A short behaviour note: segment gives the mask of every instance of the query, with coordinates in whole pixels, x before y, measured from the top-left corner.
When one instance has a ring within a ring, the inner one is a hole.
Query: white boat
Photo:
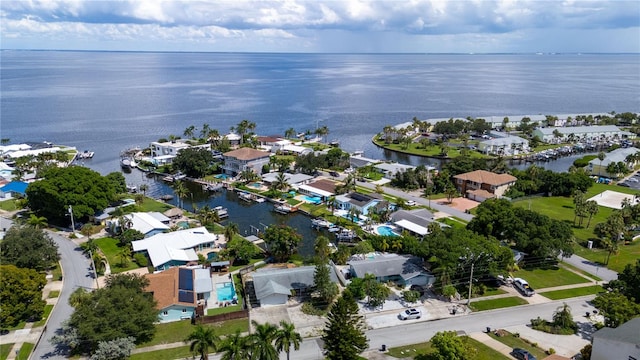
[[[203,186],[203,190],[207,191],[211,191],[214,192],[222,190],[224,187],[225,186],[221,183],[214,183],[212,184],[204,184]]]
[[[128,192],[132,193],[136,193],[137,191],[137,186],[133,185],[127,185],[126,187]]]
[[[173,177],[175,181],[182,180],[186,178],[186,175],[181,173],[177,173],[177,174],[173,176]]]
[[[274,205],[274,211],[275,211],[282,214],[287,214],[291,212],[292,212],[292,207],[289,205],[285,203],[280,203],[282,204],[278,204]]]
[[[349,241],[353,240],[356,236],[356,232],[354,230],[344,229],[339,230],[341,231],[334,233],[336,234],[336,238],[340,241]]]
[[[264,197],[258,196],[254,194],[253,196],[253,200],[258,203],[262,203],[266,201]]]
[[[78,153],[77,157],[80,159],[89,159],[93,158],[94,154],[94,152],[86,150],[84,152],[80,153]]]
[[[121,167],[125,169],[130,169],[132,165],[131,164],[131,160],[128,158],[121,158],[120,163]]]
[[[312,227],[319,228],[328,228],[332,227],[333,224],[321,218],[316,218],[318,219],[312,219]]]
[[[240,199],[248,202],[252,202],[252,194],[251,194],[247,192],[238,192],[238,195]]]
[[[212,209],[217,213],[219,218],[224,218],[228,217],[228,209],[221,206],[217,206]]]

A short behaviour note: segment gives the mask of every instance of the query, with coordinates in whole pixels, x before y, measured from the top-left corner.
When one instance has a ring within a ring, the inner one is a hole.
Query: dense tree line
[[[43,314],[46,303],[42,298],[42,291],[46,283],[45,275],[32,269],[20,268],[13,265],[0,265],[0,305],[0,329],[5,329],[17,325],[20,321],[35,320],[40,320]]]
[[[29,225],[23,226],[15,225],[8,230],[0,244],[0,255],[3,264],[10,265],[14,265],[20,268],[26,268],[41,271],[47,270],[55,266],[59,258],[57,245],[48,235],[41,230]]]
[[[333,169],[340,170],[348,168],[350,165],[349,161],[350,155],[338,148],[331,148],[328,152],[319,154],[311,153],[296,157],[295,169],[306,174],[313,174],[318,169]]]
[[[583,171],[567,172],[559,173],[548,170],[542,169],[534,165],[525,170],[512,169],[510,173],[518,179],[514,185],[509,190],[507,195],[513,198],[525,195],[530,195],[542,193],[549,196],[571,196],[578,190],[585,193],[594,183],[592,179]]]
[[[106,208],[118,192],[122,191],[123,174],[102,176],[97,172],[81,166],[70,166],[65,168],[52,168],[43,173],[43,179],[29,184],[26,191],[29,208],[38,215],[45,217],[48,221],[56,224],[65,225],[70,223],[69,212],[69,206],[73,207],[73,214],[76,219],[85,219]]]
[[[529,257],[537,259],[554,259],[560,255],[564,257],[570,256],[573,252],[574,237],[570,225],[562,221],[550,218],[537,212],[513,206],[510,202],[504,199],[490,199],[480,204],[477,209],[476,215],[466,227],[479,234],[496,237],[496,239],[510,243],[517,249],[526,253]]]
[[[200,178],[212,173],[216,168],[213,155],[210,150],[202,148],[186,148],[179,151],[176,157],[173,161],[173,168],[180,171],[189,177],[196,178]]]

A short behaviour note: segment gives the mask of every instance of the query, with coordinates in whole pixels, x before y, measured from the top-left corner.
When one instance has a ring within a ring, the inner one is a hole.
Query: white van
[[[514,287],[520,291],[524,296],[529,296],[527,297],[534,295],[535,293],[534,289],[529,286],[528,282],[521,278],[514,278],[513,283]]]

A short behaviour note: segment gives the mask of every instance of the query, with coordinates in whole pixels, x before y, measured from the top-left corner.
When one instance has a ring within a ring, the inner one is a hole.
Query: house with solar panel
[[[212,281],[208,269],[195,268],[195,269],[179,267],[174,267],[170,269],[159,273],[144,275],[150,281],[146,290],[151,293],[157,304],[157,308],[159,312],[158,321],[163,323],[191,319],[194,315],[197,307],[202,306],[206,308],[213,290]]]
[[[422,265],[423,261],[419,257],[408,255],[401,255],[393,253],[371,253],[367,254],[359,254],[352,257],[347,263],[351,277],[364,278],[366,274],[373,274],[379,282],[385,282],[392,281],[403,287],[408,287],[412,285],[416,285],[425,287],[434,284],[436,279],[433,275],[426,271]]]
[[[390,203],[384,199],[382,195],[374,193],[369,194],[365,194],[357,192],[352,192],[347,194],[337,195],[335,198],[335,208],[338,210],[348,211],[353,208],[357,210],[361,214],[365,216],[372,212],[377,213],[389,207]]]
[[[147,256],[156,271],[162,271],[173,267],[193,264],[197,264],[198,260],[198,252],[207,254],[223,246],[218,240],[218,235],[209,233],[205,227],[198,227],[166,233],[160,233],[141,240],[132,241],[132,248],[134,253],[142,253]]]

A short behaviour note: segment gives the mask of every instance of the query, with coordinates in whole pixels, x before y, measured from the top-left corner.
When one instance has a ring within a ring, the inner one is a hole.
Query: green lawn
[[[38,321],[33,324],[33,328],[44,326],[54,306],[55,305],[51,305],[47,304],[49,305],[45,305],[44,312],[41,320]]]
[[[60,294],[60,291],[56,290],[52,290],[54,291],[50,291],[48,295],[48,298],[52,299],[53,298],[58,298]]]
[[[602,281],[602,278],[599,277],[595,275],[589,273],[570,264],[565,262],[561,262],[560,265],[561,266],[568,269],[572,270],[581,274],[596,281]]]
[[[434,351],[431,346],[430,342],[425,342],[406,346],[390,348],[388,350],[387,355],[398,358],[414,358],[419,355],[425,355],[433,353]],[[473,359],[479,360],[507,359],[507,357],[495,350],[469,337],[462,337],[463,340],[468,346],[477,351],[476,355]]]
[[[506,291],[499,288],[487,288],[487,289],[482,296],[488,296],[499,295],[507,293]]]
[[[11,351],[14,344],[12,343],[3,343],[1,344],[0,345],[0,360],[4,360],[7,359],[8,356]]]
[[[195,327],[188,320],[159,324],[156,325],[156,333],[153,339],[149,342],[137,346],[139,348],[162,344],[181,342],[190,334]],[[249,329],[248,319],[238,319],[230,320],[210,325],[207,325],[216,329],[216,334],[221,336],[235,333],[236,329],[240,330],[242,332],[247,332]]]
[[[119,273],[130,270],[140,268],[131,258],[128,262],[128,264],[125,268],[120,265],[121,260],[118,255],[121,249],[118,245],[118,240],[107,237],[104,238],[96,239],[95,242],[101,250],[106,257],[110,265],[112,273]]]
[[[581,276],[561,267],[554,267],[550,268],[522,269],[514,273],[514,277],[522,278],[528,282],[533,289],[538,289],[589,282],[588,280]]]
[[[589,295],[593,295],[604,291],[603,286],[594,285],[592,286],[583,287],[561,290],[559,290],[541,293],[539,294],[552,300],[556,300]]]
[[[538,359],[543,359],[547,356],[544,350],[540,349],[539,347],[535,347],[526,342],[522,339],[511,334],[506,336],[498,337],[493,332],[488,335],[496,340],[501,342],[506,345],[513,348],[519,348],[524,349],[528,351],[532,354]],[[539,345],[544,345],[543,343]]]
[[[54,269],[52,269],[51,273],[53,277],[53,281],[58,281],[62,280],[62,272],[59,261],[58,263],[57,261],[56,266]]]
[[[139,208],[141,212],[164,212],[174,207],[170,205],[160,201],[147,197],[145,197],[143,202],[140,206]]]
[[[0,204],[0,209],[2,210],[9,211],[13,211],[18,209],[16,205],[16,203],[17,199],[11,199],[9,200],[1,201]]]
[[[626,245],[620,245],[619,250],[617,254],[612,254],[609,261],[608,268],[617,272],[622,272],[624,268],[627,264],[634,264],[636,260],[640,258],[640,241],[634,241],[636,242]],[[588,249],[582,246],[576,246],[575,251],[576,255],[583,257],[591,261],[602,264],[606,263],[607,251],[600,249]]]
[[[154,351],[141,353],[137,354],[133,354],[129,359],[134,360],[169,360],[189,358],[190,359],[193,354],[189,350],[189,345],[185,345],[180,347]]]
[[[488,300],[484,300],[476,301],[470,303],[470,308],[475,311],[480,311],[496,309],[521,305],[527,304],[527,301],[519,297],[513,296],[515,297],[508,297]]]
[[[35,346],[35,344],[29,343],[23,343],[23,344],[20,349],[19,354],[16,358],[18,360],[28,360],[31,353]]]

